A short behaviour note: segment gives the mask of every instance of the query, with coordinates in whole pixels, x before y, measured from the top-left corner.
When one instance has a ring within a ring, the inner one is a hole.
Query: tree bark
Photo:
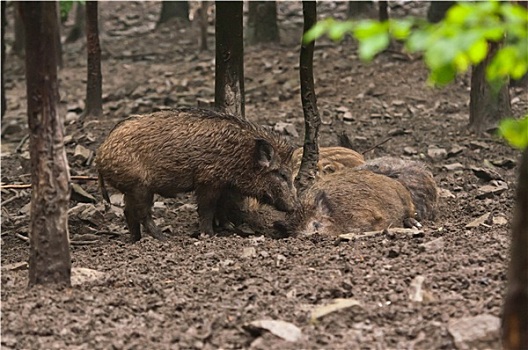
[[[248,44],[252,45],[260,43],[275,42],[279,42],[279,32],[277,22],[277,5],[276,1],[250,1],[248,15],[246,31],[246,39]]]
[[[86,16],[85,9],[85,5],[77,1],[75,4],[76,7],[75,12],[75,17],[74,24],[68,35],[66,39],[66,43],[71,43],[76,41],[80,39],[84,35],[85,29],[86,24],[85,23]]]
[[[24,56],[25,42],[25,38],[24,25],[22,22],[21,15],[18,7],[15,7],[14,11],[14,31],[15,37],[13,45],[13,51],[17,56],[22,57]]]
[[[1,117],[3,120],[6,110],[6,103],[5,90],[4,71],[5,53],[6,49],[5,44],[5,39],[6,17],[5,13],[6,11],[6,2],[2,0],[1,5],[1,23],[2,27],[1,34],[1,70],[0,74],[1,84],[0,90],[1,89]]]
[[[200,50],[203,51],[207,51],[208,49],[207,39],[208,33],[207,34],[208,24],[208,10],[209,2],[207,1],[202,1],[199,10],[199,16],[201,35],[201,45]]]
[[[379,1],[379,21],[381,22],[386,21],[389,19],[388,10],[388,1]]]
[[[456,1],[431,1],[427,13],[427,20],[432,23],[436,23],[442,20],[445,16],[445,15],[449,8],[456,4]]]
[[[215,79],[215,107],[219,110],[244,118],[245,118],[244,74],[243,39],[243,18],[242,14],[243,6],[243,1],[216,1],[216,17],[215,26],[216,48]]]
[[[349,18],[369,18],[373,16],[374,8],[374,3],[371,1],[348,1],[348,7],[347,14]]]
[[[58,28],[56,2],[20,2],[18,5],[23,18],[26,36],[26,67],[28,122],[30,134],[30,146],[32,190],[30,230],[29,285],[44,284],[59,284],[70,285],[71,263],[69,247],[68,220],[68,210],[70,186],[69,179],[69,170],[63,142],[63,121],[57,112],[58,95],[56,46],[48,44],[54,42]]]
[[[63,67],[63,56],[61,38],[61,29],[60,10],[58,4],[56,7],[57,17],[56,15],[57,21],[57,29],[55,35],[56,54],[57,56],[57,65],[61,70]]]
[[[101,52],[99,40],[98,21],[98,5],[97,1],[86,1],[86,23],[87,45],[87,79],[86,102],[86,107],[82,117],[84,118],[88,116],[99,117],[102,115],[102,84],[101,61]]]
[[[503,118],[512,116],[508,83],[502,85],[498,91],[486,81],[486,68],[496,53],[500,45],[497,43],[489,43],[489,51],[486,59],[472,69],[470,99],[470,121],[469,126],[473,131],[480,132],[496,128],[498,121]]]
[[[189,5],[188,1],[172,1],[162,0],[162,6],[159,19],[157,24],[159,25],[164,23],[168,21],[173,18],[178,18],[183,20],[189,23]]]
[[[508,279],[508,286],[505,301],[502,319],[502,326],[503,330],[502,337],[504,348],[510,350],[519,350],[528,348],[528,251],[528,148],[524,150],[520,166],[520,171],[518,182],[516,204],[512,225],[511,254]]]
[[[315,179],[319,157],[318,136],[321,120],[318,111],[314,85],[313,68],[313,55],[315,42],[313,41],[307,44],[302,44],[300,52],[300,72],[301,98],[305,123],[305,135],[303,149],[303,154],[300,169],[295,179],[295,185],[301,196],[307,190]],[[303,7],[304,25],[303,32],[305,33],[317,22],[316,5],[316,1],[303,1]]]

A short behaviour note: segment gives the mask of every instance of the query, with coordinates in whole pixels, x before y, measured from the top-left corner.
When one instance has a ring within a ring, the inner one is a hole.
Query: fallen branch
[[[0,186],[0,189],[24,189],[31,188],[32,184],[7,184],[9,185],[4,185]],[[70,179],[74,181],[98,181],[98,177],[84,176],[71,176]]]
[[[364,155],[369,152],[385,143],[392,139],[392,137],[389,137],[384,140],[377,144],[376,144],[370,148],[362,152],[362,155]]]
[[[28,242],[29,241],[29,237],[23,235],[19,233],[14,234],[20,239],[26,242]]]

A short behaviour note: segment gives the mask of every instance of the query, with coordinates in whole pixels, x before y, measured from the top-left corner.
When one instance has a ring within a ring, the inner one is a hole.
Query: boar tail
[[[104,179],[101,173],[99,172],[98,176],[100,191],[101,189],[101,193],[104,199],[105,200],[109,203],[111,203],[110,200],[108,193],[106,189]]]

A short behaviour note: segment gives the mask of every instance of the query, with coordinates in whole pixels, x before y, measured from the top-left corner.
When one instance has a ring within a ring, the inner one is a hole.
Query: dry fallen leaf
[[[333,300],[330,304],[319,306],[312,310],[310,321],[313,322],[322,317],[328,314],[344,309],[349,308],[353,306],[360,306],[361,304],[360,302],[354,299],[349,298],[345,299],[341,298],[338,298]]]
[[[271,333],[285,340],[290,342],[294,342],[302,338],[302,331],[298,327],[291,323],[285,321],[277,320],[257,320],[245,325],[245,328],[250,331],[255,331],[260,332],[263,330],[269,331]]]

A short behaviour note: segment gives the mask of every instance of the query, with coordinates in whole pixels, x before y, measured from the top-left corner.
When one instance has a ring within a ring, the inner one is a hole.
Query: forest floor
[[[469,76],[465,76],[443,89],[426,86],[427,72],[420,58],[399,53],[397,49],[381,54],[371,65],[359,62],[353,40],[336,44],[324,39],[315,48],[314,67],[319,111],[322,117],[321,146],[336,145],[338,133],[345,132],[360,153],[390,138],[364,156],[368,159],[387,155],[423,161],[431,168],[441,194],[436,220],[424,223],[423,234],[410,235],[381,234],[338,243],[331,237],[273,239],[258,233],[247,238],[235,234],[193,239],[199,227],[192,194],[173,199],[157,198],[154,213],[157,222],[171,237],[163,243],[146,236],[136,244],[129,243],[119,195],[114,191],[112,211],[105,211],[96,181],[73,181],[98,200],[95,205],[70,201],[69,231],[76,285],[68,289],[27,288],[28,236],[30,189],[2,189],[1,276],[2,349],[329,349],[406,349],[498,348],[498,318],[501,314],[509,255],[510,230],[519,153],[492,134],[477,136],[468,130]],[[104,118],[78,121],[85,94],[86,69],[84,41],[64,45],[64,67],[60,72],[60,113],[66,116],[65,141],[72,175],[96,177],[92,154],[115,123],[131,114],[149,112],[157,108],[207,104],[214,100],[214,36],[211,31],[208,51],[199,53],[199,27],[194,22],[187,27],[173,22],[154,29],[160,5],[156,2],[101,2],[100,9],[102,27]],[[299,94],[298,59],[302,22],[300,2],[278,2],[282,44],[252,46],[245,49],[246,116],[253,121],[274,127],[280,121],[296,126],[287,136],[298,145],[302,144],[303,118]],[[17,147],[28,132],[23,61],[8,50],[5,75],[8,110],[2,124],[2,184],[29,184],[28,142]],[[286,332],[282,337],[248,325],[255,320],[286,321],[300,328],[303,337],[292,343],[282,338],[295,333],[282,326],[272,332]],[[358,303],[312,321],[311,312],[340,298],[354,300]],[[528,110],[527,90],[511,89],[513,111],[517,117]],[[391,2],[394,15],[423,14],[425,5],[407,4],[403,7]],[[345,14],[346,4],[325,2],[317,4],[321,14]],[[91,282],[76,278],[81,268],[95,269],[103,274]],[[8,8],[7,48],[13,41],[12,8]],[[421,280],[423,300],[409,298]],[[487,168],[488,179],[474,168]]]

